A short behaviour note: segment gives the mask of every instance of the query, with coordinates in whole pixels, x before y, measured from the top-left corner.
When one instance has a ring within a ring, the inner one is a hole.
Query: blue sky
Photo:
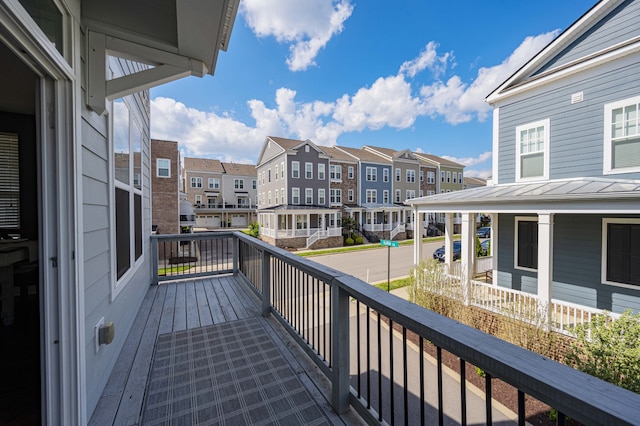
[[[538,0],[531,2],[516,0],[463,0],[452,2],[437,0],[241,0],[228,51],[220,53],[214,76],[190,77],[152,89],[151,134],[153,138],[178,141],[182,156],[215,158],[225,161],[255,163],[267,135],[311,140],[320,145],[340,145],[354,147],[374,145],[432,153],[465,164],[465,175],[489,177],[491,169],[491,108],[483,99],[496,87],[595,4],[595,0]]]

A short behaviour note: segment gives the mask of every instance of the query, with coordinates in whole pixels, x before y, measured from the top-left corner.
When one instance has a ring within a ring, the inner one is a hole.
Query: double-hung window
[[[406,171],[406,182],[410,183],[414,183],[415,181],[415,170],[409,169],[407,170]]]
[[[244,189],[244,179],[236,179],[238,178],[234,179],[234,188],[237,189]]]
[[[338,205],[342,204],[341,191],[341,189],[330,189],[330,204],[333,205]]]
[[[299,205],[300,203],[300,189],[298,188],[292,188],[292,204],[295,205]]]
[[[400,182],[401,180],[401,170],[400,168],[396,168],[395,171],[395,180],[396,182]]]
[[[602,226],[603,231],[602,263],[602,283],[626,286],[637,289],[640,284],[640,219],[634,218],[604,218]]]
[[[406,199],[411,199],[415,198],[415,190],[406,190]]]
[[[366,181],[377,181],[377,168],[373,167],[366,167]]]
[[[115,246],[116,282],[121,280],[125,274],[131,269],[142,256],[143,252],[142,235],[142,200],[143,194],[141,178],[142,174],[142,157],[143,136],[138,115],[131,109],[136,107],[131,96],[123,99],[116,100],[112,103],[114,156],[113,161],[115,181]],[[202,188],[202,177],[196,183]],[[114,291],[118,293],[118,284],[115,284]]]
[[[333,181],[341,181],[342,179],[341,177],[342,167],[338,165],[330,165],[330,180]]]
[[[617,173],[636,172],[640,171],[640,96],[605,105],[604,154],[604,174],[610,174]]]
[[[515,217],[515,268],[519,269],[536,271],[538,266],[538,228],[537,217]]]
[[[300,165],[298,161],[292,161],[291,166],[291,177],[294,178],[299,178],[300,174]]]
[[[279,178],[279,166],[277,165],[275,165],[275,180],[277,181]]]
[[[445,181],[445,172],[443,171],[441,171],[441,182],[444,183]]]
[[[202,188],[203,182],[203,181],[202,177],[191,177],[191,187],[194,188]],[[118,173],[117,171],[116,173]]]
[[[325,189],[323,188],[319,188],[318,191],[318,204],[319,206],[323,206],[326,204],[326,200]]]
[[[383,182],[389,182],[389,176],[390,172],[388,168],[384,168],[383,171]]]
[[[305,178],[308,179],[313,179],[313,163],[310,162],[306,162],[305,165]]]
[[[354,190],[352,189],[348,189],[348,200],[349,202],[353,202],[354,200]]]
[[[314,204],[313,203],[313,189],[311,188],[306,188],[305,191],[305,204],[310,205]]]
[[[157,177],[168,178],[171,176],[170,169],[171,171],[170,165],[170,161],[171,160],[167,159],[158,158],[156,161],[156,175]]]
[[[547,119],[516,127],[516,181],[525,180],[548,179],[548,156],[549,134],[550,121]]]
[[[323,163],[318,163],[318,179],[321,180],[325,180],[325,164]]]
[[[389,204],[390,200],[389,199],[389,191],[387,190],[383,190],[383,203],[385,204]]]
[[[434,184],[435,182],[435,172],[431,171],[428,171],[427,174],[427,183],[430,184]]]
[[[377,203],[377,190],[373,189],[367,189],[366,192],[366,202],[369,204],[373,204]]]
[[[220,179],[218,178],[208,178],[208,188],[211,189],[219,189],[220,187]]]
[[[401,191],[400,189],[396,189],[395,192],[395,201],[396,203],[400,203],[401,201]]]
[[[354,177],[354,166],[348,166],[348,177],[349,179],[353,179]]]
[[[420,182],[423,182],[424,180],[424,172],[425,171],[421,170],[419,172],[419,178]]]

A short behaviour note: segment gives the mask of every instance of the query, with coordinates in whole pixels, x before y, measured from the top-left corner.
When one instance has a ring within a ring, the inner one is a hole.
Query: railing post
[[[349,408],[349,399],[350,389],[349,376],[350,372],[349,357],[349,294],[341,288],[334,279],[332,282],[332,300],[331,325],[332,331],[331,335],[332,341],[331,351],[332,381],[332,388],[331,403],[334,410],[339,414],[345,413]]]
[[[157,285],[159,284],[158,267],[159,267],[158,260],[158,239],[151,238],[151,267],[152,269],[151,274],[152,280],[152,284]]]
[[[238,273],[239,248],[239,240],[237,236],[233,235],[233,275],[237,275]]]
[[[271,292],[270,279],[270,261],[271,257],[269,253],[264,249],[261,256],[262,264],[261,270],[262,292],[262,316],[266,317],[270,315],[271,311],[271,307],[270,296]]]

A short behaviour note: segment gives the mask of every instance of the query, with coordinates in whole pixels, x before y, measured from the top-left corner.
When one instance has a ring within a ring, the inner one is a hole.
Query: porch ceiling
[[[637,213],[640,199],[640,180],[619,180],[603,178],[578,178],[548,181],[507,184],[483,187],[413,199],[406,202],[420,211],[436,212],[485,213],[581,213],[585,214],[596,213]]]

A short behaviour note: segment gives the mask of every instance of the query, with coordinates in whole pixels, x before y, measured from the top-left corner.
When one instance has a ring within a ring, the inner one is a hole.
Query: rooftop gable
[[[184,157],[184,170],[187,172],[198,171],[202,171],[218,173],[224,173],[225,171],[220,160],[214,159],[186,157]]]

